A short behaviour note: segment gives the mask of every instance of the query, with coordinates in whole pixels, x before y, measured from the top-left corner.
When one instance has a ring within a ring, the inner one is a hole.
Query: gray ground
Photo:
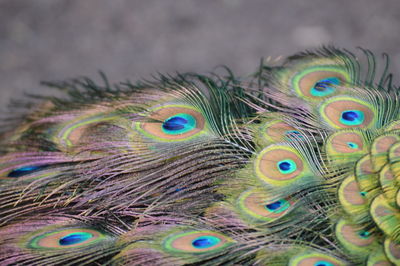
[[[30,0],[0,0],[0,103],[3,108],[12,97],[20,98],[24,91],[39,92],[45,90],[38,84],[42,80],[56,80],[85,75],[96,78],[98,69],[107,73],[111,81],[121,81],[128,79],[148,78],[156,72],[171,73],[178,71],[189,71],[206,72],[221,64],[227,65],[240,75],[254,70],[262,57],[292,54],[306,48],[317,47],[322,44],[333,44],[351,49],[357,46],[368,48],[377,53],[386,52],[393,58],[393,71],[400,69],[400,39],[399,35],[400,17],[400,0],[202,0]]]

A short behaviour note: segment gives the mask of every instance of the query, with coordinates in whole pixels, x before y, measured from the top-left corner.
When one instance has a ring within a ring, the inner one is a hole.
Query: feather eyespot
[[[228,246],[232,243],[231,239],[219,233],[214,232],[210,231],[189,231],[191,232],[182,233],[170,236],[165,239],[164,244],[164,248],[171,252],[188,253],[196,253],[211,252],[215,251],[220,250]]]
[[[353,97],[345,96],[339,96],[337,97],[333,97],[329,99],[322,103],[320,107],[320,113],[322,117],[331,127],[339,129],[342,128],[353,128],[358,127],[363,128],[367,128],[373,125],[377,117],[375,108],[370,104],[362,100]]]
[[[33,238],[30,242],[30,247],[35,249],[48,248],[74,248],[89,245],[99,241],[105,237],[103,234],[98,231],[92,229],[78,228],[74,229],[67,229],[55,231],[50,232],[42,234]]]
[[[300,134],[294,127],[286,123],[281,120],[273,120],[273,121],[266,123],[261,129],[264,139],[265,139],[270,142],[281,142],[286,140],[290,140],[298,138]]]
[[[342,130],[331,135],[325,142],[325,148],[329,158],[335,161],[344,161],[346,162],[355,161],[368,152],[368,146],[361,131],[347,130]]]
[[[241,194],[238,200],[238,206],[241,212],[245,214],[247,218],[255,219],[268,222],[273,221],[283,216],[290,211],[292,206],[294,203],[288,199],[270,200],[264,192],[255,190],[249,190]]]
[[[206,126],[205,118],[201,113],[193,108],[188,106],[172,105],[168,105],[153,110],[147,118],[147,119],[152,121],[138,122],[137,125],[137,129],[145,135],[145,136],[162,141],[178,141],[187,140],[203,133]]]
[[[387,257],[390,261],[396,265],[399,265],[400,263],[400,244],[394,240],[389,237],[387,237],[384,242],[384,247],[385,253]]]
[[[69,149],[74,147],[74,146],[86,141],[85,139],[92,134],[91,130],[98,127],[102,124],[107,124],[118,117],[113,111],[105,107],[98,107],[94,108],[91,108],[79,115],[72,119],[68,119],[57,128],[54,135],[52,140],[62,149]]]
[[[7,177],[13,178],[17,178],[25,176],[33,173],[38,172],[42,170],[47,168],[49,165],[32,165],[28,166],[25,166],[15,169],[11,171],[7,174]]]
[[[343,247],[347,249],[350,253],[367,255],[369,251],[369,247],[374,244],[375,240],[375,236],[372,236],[370,232],[356,227],[345,220],[342,219],[337,223],[335,233],[337,238]]]
[[[306,253],[301,253],[291,258],[288,265],[291,266],[301,266],[305,265],[322,266],[342,266],[347,265],[342,261],[332,256],[326,255],[322,253],[318,252],[308,252]]]
[[[358,184],[354,176],[350,176],[343,180],[343,181],[339,188],[338,194],[340,203],[341,203],[343,207],[348,213],[352,213],[352,208],[356,206],[363,206],[367,203],[365,197],[366,193],[361,192]]]
[[[277,185],[284,185],[302,176],[309,171],[304,160],[298,153],[296,150],[288,146],[280,145],[270,145],[260,152],[256,159],[255,167],[255,171],[257,175],[260,179],[268,184]]]
[[[344,67],[340,66],[327,65],[325,66],[320,66],[312,67],[308,68],[294,76],[292,80],[292,85],[295,90],[299,96],[303,97],[307,100],[316,101],[320,100],[322,98],[336,94],[338,90],[338,86],[342,85],[350,80],[349,76]]]

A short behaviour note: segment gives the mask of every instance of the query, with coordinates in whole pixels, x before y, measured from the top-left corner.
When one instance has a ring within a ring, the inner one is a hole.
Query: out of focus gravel
[[[399,35],[400,17],[400,4],[398,0],[338,0],[332,1],[310,0],[152,0],[38,0],[32,1],[0,0],[0,103],[3,108],[12,97],[19,98],[26,92],[41,92],[46,90],[38,84],[42,80],[56,80],[85,75],[95,78],[98,70],[103,70],[113,82],[127,79],[150,78],[155,72],[168,73],[188,71],[206,72],[221,64],[229,66],[238,74],[245,74],[254,70],[262,57],[292,54],[303,49],[317,47],[322,44],[333,44],[351,49],[357,46],[368,48],[378,53],[387,52],[393,59],[393,71],[397,72],[400,68],[400,39]]]

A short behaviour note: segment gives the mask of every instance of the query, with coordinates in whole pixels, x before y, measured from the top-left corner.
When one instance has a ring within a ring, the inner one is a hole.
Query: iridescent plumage
[[[4,130],[1,141],[0,178],[0,264],[47,265],[105,264],[110,265],[306,265],[322,266],[343,265],[400,265],[400,94],[393,84],[387,61],[383,62],[383,72],[378,74],[374,55],[364,49],[365,63],[350,52],[333,48],[322,48],[312,52],[303,52],[273,65],[263,64],[258,72],[245,78],[235,77],[232,73],[206,76],[190,73],[170,77],[162,76],[154,82],[122,83],[111,87],[104,77],[104,85],[99,85],[87,79],[45,84],[67,91],[69,96],[62,98],[42,97],[43,102]]]

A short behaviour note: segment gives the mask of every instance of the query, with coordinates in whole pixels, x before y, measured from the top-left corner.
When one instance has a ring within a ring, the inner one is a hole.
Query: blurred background
[[[98,70],[104,71],[112,82],[150,78],[152,74],[194,71],[204,73],[211,71],[218,65],[227,65],[240,75],[255,71],[261,57],[290,55],[302,50],[317,47],[323,44],[331,44],[353,50],[358,46],[370,49],[377,54],[386,52],[392,57],[392,70],[397,73],[400,68],[400,4],[398,0],[336,0],[332,1],[312,0],[118,0],[38,0],[32,1],[0,0],[0,103],[3,108],[12,97],[18,99],[26,92],[43,93],[48,91],[39,84],[41,80],[58,80],[85,75],[98,80]]]

